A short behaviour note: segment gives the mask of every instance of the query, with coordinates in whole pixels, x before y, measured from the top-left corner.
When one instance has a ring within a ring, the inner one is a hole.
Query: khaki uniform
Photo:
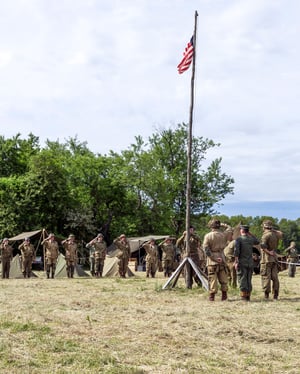
[[[170,243],[166,243],[164,242],[159,245],[161,247],[162,253],[162,265],[165,278],[166,277],[170,276],[172,274],[174,261],[176,253],[176,250],[174,244]]]
[[[236,288],[237,286],[237,273],[234,264],[235,257],[234,256],[235,240],[231,240],[224,249],[224,253],[228,270],[228,284],[233,287]]]
[[[105,241],[100,242],[98,241],[97,240],[94,244],[95,252],[94,250],[95,264],[95,273],[96,277],[102,277],[104,265],[104,263],[106,256],[107,250],[107,246]]]
[[[67,274],[68,278],[73,278],[74,276],[74,272],[77,261],[77,243],[73,241],[67,240],[65,242],[64,240],[63,246],[65,250],[65,258],[66,262]]]
[[[125,240],[121,240],[120,238],[116,238],[114,241],[115,246],[118,250],[117,256],[118,260],[119,273],[120,277],[125,278],[128,270],[128,265],[131,252],[130,245],[127,239]]]
[[[296,265],[294,264],[298,263],[299,259],[298,253],[296,247],[290,247],[285,250],[285,251],[287,255],[287,262],[289,262],[288,269],[288,273],[289,277],[295,277],[296,269]]]
[[[209,291],[212,298],[218,291],[218,280],[221,286],[222,295],[227,292],[228,288],[228,284],[227,267],[224,253],[224,249],[226,245],[227,241],[227,235],[219,229],[213,228],[211,232],[207,233],[204,237],[203,247],[207,256],[207,262],[206,262],[208,274]]]
[[[52,241],[45,239],[42,243],[45,247],[45,252],[46,268],[47,278],[50,278],[50,274],[52,279],[53,278],[54,278],[56,267],[56,265],[59,253],[59,247],[57,241],[54,240]]]
[[[35,249],[33,245],[25,241],[23,243],[19,245],[18,249],[21,251],[22,265],[22,271],[24,278],[28,277],[29,278],[31,274],[32,268],[32,262],[35,256]]]
[[[3,244],[1,244],[0,248],[2,256],[1,255],[2,267],[2,278],[9,278],[10,268],[11,261],[13,257],[13,248],[7,243]]]
[[[203,250],[201,246],[201,241],[198,235],[194,233],[190,233],[189,237],[189,241],[190,257],[197,267],[203,271],[205,267],[205,255]],[[189,271],[185,271],[185,276],[186,284],[187,288],[191,288],[193,283],[193,278],[197,284],[201,286],[201,282],[197,276],[195,272],[191,267],[189,263],[185,263],[190,267]],[[187,256],[186,247],[186,235],[184,234],[176,241],[176,247],[183,248],[182,256],[183,258]]]
[[[158,260],[159,258],[158,247],[156,244],[146,243],[143,247],[145,248],[146,254],[146,277],[149,277],[150,274],[154,279],[158,266]]]
[[[271,291],[271,282],[273,283],[272,288],[273,293],[276,300],[279,293],[279,285],[280,287],[278,276],[278,261],[276,253],[277,248],[279,241],[279,237],[275,231],[271,229],[265,229],[261,239],[261,247],[262,249],[260,265],[260,272],[262,280],[262,287],[265,294],[265,298],[268,298],[268,296]],[[270,255],[264,251],[264,248],[270,251],[274,251],[274,255]]]

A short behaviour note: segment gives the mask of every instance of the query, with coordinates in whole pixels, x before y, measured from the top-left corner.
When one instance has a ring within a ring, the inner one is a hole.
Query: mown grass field
[[[162,287],[166,282],[161,273],[154,279],[145,278],[145,273],[139,271],[134,278],[122,279],[116,278],[90,279],[45,279],[43,273],[40,278],[0,280],[0,373],[128,373],[132,374],[157,373],[300,373],[300,272],[299,267],[295,278],[289,278],[286,271],[280,274],[281,288],[279,301],[264,301],[260,285],[260,275],[253,278],[254,290],[251,303],[240,301],[238,290],[229,290],[229,300],[222,303],[218,294],[214,303],[208,301],[206,291],[196,287],[191,290],[186,289],[181,278],[175,289],[162,291]]]

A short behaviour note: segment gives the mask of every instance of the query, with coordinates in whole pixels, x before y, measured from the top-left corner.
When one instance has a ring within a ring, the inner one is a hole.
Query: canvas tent
[[[67,277],[67,273],[65,256],[63,254],[59,254],[58,260],[57,262],[55,274],[55,278],[60,278]],[[82,277],[90,277],[90,275],[83,270],[79,265],[76,265],[75,268],[74,272],[74,276],[75,278]]]
[[[149,236],[135,237],[131,237],[127,238],[130,244],[131,252],[131,257],[137,258],[138,264],[141,264],[143,258],[145,254],[145,250],[142,247],[143,244],[148,241],[152,238],[158,241],[163,240],[170,235],[147,235]],[[116,256],[117,252],[113,243],[108,249],[108,254],[104,263],[103,276],[109,277],[118,276],[118,260]],[[133,272],[129,268],[127,274],[129,276],[134,276]]]
[[[10,269],[9,278],[19,279],[20,278],[24,278],[21,267],[21,255],[20,257],[18,253],[16,256],[14,256],[11,262]],[[31,277],[36,277],[36,273],[35,275],[34,272],[31,272]],[[0,277],[2,277],[2,268],[0,265]]]

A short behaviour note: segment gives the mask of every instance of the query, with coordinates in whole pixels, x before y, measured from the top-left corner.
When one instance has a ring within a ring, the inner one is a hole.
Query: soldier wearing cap
[[[229,234],[228,241],[226,246],[224,249],[224,253],[228,270],[228,283],[230,287],[236,288],[237,286],[237,274],[236,269],[234,265],[235,258],[234,255],[235,241],[233,238],[233,232],[232,230]]]
[[[1,255],[2,263],[2,278],[9,278],[10,268],[11,261],[13,257],[13,249],[11,245],[9,245],[9,240],[6,238],[4,238],[0,246]]]
[[[158,244],[158,247],[160,247],[162,251],[162,265],[165,278],[171,276],[173,270],[174,262],[176,254],[176,248],[174,244],[173,245],[172,237],[168,236],[165,240]]]
[[[258,239],[249,231],[249,225],[240,225],[240,235],[235,241],[235,247],[234,252],[235,260],[234,265],[237,271],[238,280],[239,284],[241,299],[245,301],[250,301],[251,294],[252,290],[252,277],[254,265],[253,260],[253,246],[260,243]]]
[[[283,235],[281,231],[273,229],[273,224],[271,220],[267,220],[262,223],[263,233],[260,245],[262,252],[261,251],[260,272],[262,280],[262,286],[264,293],[265,299],[268,299],[271,291],[271,282],[272,286],[273,296],[276,301],[278,299],[279,291],[278,266],[278,261],[276,252],[279,241]]]
[[[288,268],[288,276],[291,277],[295,277],[296,269],[297,264],[299,260],[299,256],[297,251],[296,244],[293,240],[292,242],[291,240],[290,245],[285,251],[285,252],[287,256],[287,262],[289,263]]]
[[[100,234],[86,245],[86,247],[90,249],[90,255],[93,259],[94,267],[94,273],[96,277],[102,277],[103,273],[104,263],[106,257],[107,251],[107,245],[105,241],[104,242],[104,237],[102,233],[100,233]]]
[[[129,241],[127,239],[125,234],[122,234],[113,241],[115,245],[118,250],[117,256],[118,260],[118,264],[119,272],[120,277],[125,278],[128,270],[128,265],[131,252],[130,245]]]
[[[73,278],[74,276],[74,272],[77,261],[77,244],[75,241],[75,236],[71,233],[68,238],[66,240],[62,241],[62,244],[65,250],[65,257],[67,270],[67,274],[68,278]]]
[[[149,241],[142,245],[146,252],[146,277],[148,277],[151,275],[152,278],[154,278],[158,267],[158,263],[159,257],[158,247],[155,243],[155,239],[151,238]]]
[[[59,255],[59,247],[57,241],[56,242],[54,233],[50,233],[48,237],[43,240],[41,244],[44,245],[45,249],[45,253],[46,269],[47,278],[54,278],[56,267],[57,260]]]
[[[20,244],[18,248],[21,252],[22,266],[22,271],[24,278],[29,278],[31,274],[32,266],[33,259],[35,258],[35,250],[34,246],[30,243],[30,238],[26,237],[23,242],[23,243]]]
[[[222,294],[221,301],[227,300],[228,281],[226,259],[225,261],[224,249],[228,240],[230,234],[232,230],[228,225],[222,223],[217,219],[212,219],[208,224],[211,231],[204,236],[204,240],[203,245],[205,253],[207,257],[207,269],[208,273],[209,293],[209,301],[215,301],[215,295],[218,291],[218,282],[220,283],[221,287]],[[221,230],[221,227],[226,229],[224,231]]]

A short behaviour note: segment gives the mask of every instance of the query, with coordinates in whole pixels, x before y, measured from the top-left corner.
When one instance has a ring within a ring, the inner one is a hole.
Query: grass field
[[[209,302],[206,291],[197,287],[187,291],[181,277],[175,289],[162,291],[162,287],[166,281],[159,272],[156,279],[145,278],[145,273],[139,271],[134,278],[72,279],[45,279],[43,272],[39,278],[0,280],[0,373],[140,373],[300,373],[300,268],[295,278],[289,278],[286,271],[280,274],[281,289],[279,301],[264,301],[260,285],[260,275],[253,278],[254,290],[251,302],[240,301],[238,290],[230,289],[228,301],[221,302],[219,293],[215,302]]]

